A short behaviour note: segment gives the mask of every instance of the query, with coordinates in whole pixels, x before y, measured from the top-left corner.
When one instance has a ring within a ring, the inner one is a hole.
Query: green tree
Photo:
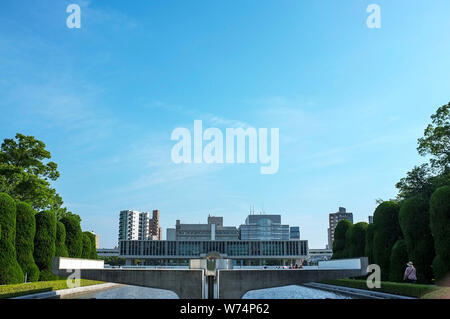
[[[433,261],[433,269],[435,276],[438,281],[444,279],[450,274],[450,186],[445,186],[436,190],[433,194],[430,201],[430,222],[431,230],[434,241],[436,256]]]
[[[349,236],[348,253],[347,257],[352,258],[356,258],[365,256],[365,250],[366,234],[368,226],[368,223],[362,222],[354,224],[350,229],[349,227],[350,232]]]
[[[17,202],[16,205],[17,209],[16,222],[16,240],[15,244],[16,248],[17,260],[23,271],[27,276],[27,281],[33,282],[34,281],[38,281],[39,277],[39,270],[36,264],[33,256],[34,248],[34,240],[36,229],[35,212],[29,204],[22,202]]]
[[[418,140],[418,145],[417,149],[420,155],[424,156],[429,155],[431,156],[430,162],[432,167],[439,172],[447,172],[450,168],[450,103],[449,103],[437,109],[436,113],[431,116],[432,123],[428,125],[424,132],[424,136]]]
[[[405,269],[406,269],[406,265],[408,261],[408,255],[406,241],[404,240],[398,240],[392,248],[390,259],[389,276],[389,281],[394,282],[402,282]]]
[[[68,251],[66,245],[66,232],[65,227],[63,223],[57,220],[56,225],[56,231],[55,252],[55,256],[58,257],[69,257]]]
[[[345,242],[344,251],[342,255],[342,258],[350,258],[351,251],[351,247],[352,243],[351,240],[353,232],[354,225],[352,223],[348,228],[345,234]]]
[[[351,222],[347,220],[340,220],[335,229],[334,235],[333,248],[333,254],[332,259],[339,259],[346,258],[346,250],[345,252],[346,244],[346,233],[348,229],[352,226]]]
[[[402,236],[398,220],[399,207],[398,203],[392,201],[388,201],[380,204],[376,209],[374,213],[374,238],[373,242],[374,248],[373,252],[374,256],[374,262],[380,266],[381,270],[381,276],[382,280],[388,280],[389,276],[389,271],[391,250],[396,241],[402,238]]]
[[[70,257],[75,258],[80,258],[82,254],[83,237],[79,219],[72,215],[65,215],[61,220],[65,227],[66,233],[66,239],[65,243]]]
[[[429,202],[428,198],[419,195],[407,199],[402,202],[399,214],[399,221],[405,240],[408,251],[409,258],[414,264],[417,271],[417,278],[419,283],[430,283],[433,276],[431,265],[434,257],[434,245],[433,238],[431,234],[429,210]]]
[[[13,199],[8,194],[0,193],[0,224],[2,232],[0,243],[0,285],[20,283],[24,282],[24,275],[20,266],[16,258],[15,240],[16,234],[16,205]]]
[[[374,224],[369,224],[366,231],[365,246],[365,255],[367,258],[368,256],[369,264],[373,264],[374,263],[373,250],[374,229]]]
[[[56,278],[51,269],[52,267],[52,261],[55,254],[56,225],[56,218],[53,212],[49,211],[44,211],[36,214],[36,231],[34,243],[34,255],[35,261],[40,270],[39,280],[42,281],[52,280]]]
[[[82,253],[81,258],[85,259],[89,259],[91,257],[92,253],[92,245],[88,232],[83,232],[82,235]]]
[[[56,180],[59,176],[56,162],[48,161],[51,157],[50,152],[45,149],[45,144],[31,136],[27,136],[17,133],[14,139],[5,139],[1,146],[0,153],[0,192],[6,192],[15,199],[29,203],[37,210],[53,209],[55,210],[60,208],[62,204],[62,199],[50,185],[50,181]]]
[[[96,242],[95,235],[91,232],[85,232],[88,237],[89,237],[90,241],[90,252],[89,259],[98,259],[96,247]]]

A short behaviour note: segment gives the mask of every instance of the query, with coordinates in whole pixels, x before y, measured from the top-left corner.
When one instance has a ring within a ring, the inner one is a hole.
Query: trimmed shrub
[[[66,232],[65,227],[63,223],[57,220],[56,225],[56,230],[55,251],[55,256],[58,257],[69,257],[69,256],[65,242],[66,240]]]
[[[417,272],[417,278],[419,283],[430,283],[433,277],[431,265],[434,257],[434,243],[430,228],[429,203],[425,197],[417,196],[405,200],[401,205],[399,216],[399,221],[407,247],[409,259],[413,262]]]
[[[89,232],[84,232],[89,238],[91,243],[90,248],[90,252],[89,259],[98,259],[96,245],[95,235],[93,233]]]
[[[57,278],[51,271],[53,257],[55,254],[56,223],[56,218],[54,213],[50,211],[44,211],[36,214],[36,233],[34,243],[34,255],[35,261],[40,270],[39,281],[47,281]]]
[[[82,253],[81,258],[88,259],[89,259],[92,253],[91,250],[92,250],[92,246],[90,238],[87,232],[83,232],[82,235]]]
[[[397,240],[401,239],[402,236],[398,220],[399,206],[396,202],[388,201],[380,204],[376,209],[374,213],[374,233],[373,248],[374,262],[380,266],[381,270],[381,280],[388,280],[389,275],[389,271],[391,251],[393,246]]]
[[[345,251],[346,243],[345,239],[347,230],[352,226],[351,222],[347,220],[341,220],[337,225],[334,233],[333,250],[333,254],[332,259],[339,259],[346,258],[346,253]]]
[[[15,242],[16,228],[16,206],[15,202],[8,194],[0,193],[0,222],[2,233],[0,243],[0,285],[8,284],[23,283],[24,279],[24,275],[20,266],[16,258]]]
[[[436,256],[433,261],[433,269],[436,280],[440,281],[450,275],[450,186],[445,186],[437,189],[431,197],[430,204],[430,225],[435,247]]]
[[[33,282],[34,281],[38,281],[39,277],[39,269],[36,264],[33,256],[34,246],[34,239],[36,231],[35,211],[33,209],[28,203],[18,202],[16,204],[17,209],[16,224],[16,241],[15,246],[16,248],[17,260],[26,276],[27,281]]]
[[[368,257],[369,263],[369,264],[373,264],[374,263],[373,250],[374,227],[374,224],[369,224],[366,231],[365,246],[365,256]]]
[[[389,275],[389,281],[394,282],[402,282],[405,269],[406,269],[406,265],[408,261],[408,253],[407,248],[406,241],[402,239],[397,241],[392,248],[390,260]]]
[[[83,237],[81,228],[80,223],[74,216],[67,215],[62,218],[61,221],[64,224],[66,232],[66,239],[65,241],[67,250],[68,250],[69,257],[76,258],[80,258],[82,254]]]
[[[361,257],[365,256],[365,250],[366,232],[369,224],[364,222],[360,222],[355,224],[350,228],[348,250],[348,256],[346,257],[353,258]],[[347,246],[347,241],[346,244]]]

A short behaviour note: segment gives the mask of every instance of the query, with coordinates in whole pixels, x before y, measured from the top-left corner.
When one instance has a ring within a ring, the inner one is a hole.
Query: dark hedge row
[[[59,221],[57,221],[56,226],[56,231],[55,252],[55,256],[60,257],[69,257],[68,251],[65,243],[66,239],[66,232],[65,227],[63,223]]]
[[[433,261],[433,270],[438,281],[443,279],[450,274],[450,186],[445,186],[437,189],[433,194],[430,201],[430,224],[433,236],[436,256]]]
[[[39,269],[36,264],[33,256],[34,248],[34,241],[36,230],[35,212],[29,204],[22,202],[17,202],[16,207],[17,207],[16,226],[16,244],[15,242],[17,256],[17,260],[26,276],[27,281],[37,281],[39,278]]]
[[[383,281],[389,280],[395,282],[402,282],[407,261],[412,261],[416,269],[418,283],[431,283],[433,278],[439,281],[449,276],[450,272],[450,186],[444,186],[437,189],[430,198],[423,195],[416,195],[408,198],[398,203],[393,201],[383,202],[379,204],[374,213],[374,223],[369,225],[362,223],[353,224],[346,220],[340,221],[336,227],[333,248],[333,259],[352,258],[364,256],[368,257],[370,264],[378,264],[381,269],[381,277]]]
[[[400,224],[407,248],[409,259],[414,262],[414,265],[417,270],[417,278],[419,283],[430,283],[433,277],[433,273],[431,265],[434,257],[434,243],[430,228],[429,207],[429,201],[426,197],[418,196],[414,196],[402,202],[399,214],[399,220]]]
[[[89,232],[82,233],[79,219],[72,215],[65,216],[61,222],[56,220],[55,212],[49,211],[41,212],[36,214],[33,208],[27,203],[16,201],[7,194],[0,193],[0,285],[7,284],[23,283],[26,275],[27,282],[51,280],[55,278],[51,271],[53,256],[68,257],[82,257],[83,236],[85,239],[85,258],[98,259],[95,244],[95,235]],[[72,254],[67,250],[66,243],[72,248]],[[66,234],[66,224],[69,230]]]
[[[69,216],[64,216],[61,220],[65,227],[66,233],[66,238],[65,243],[68,251],[69,257],[76,258],[80,258],[82,255],[83,239],[82,230],[79,221],[73,216],[67,215]]]
[[[380,266],[381,270],[381,279],[385,281],[389,279],[391,250],[394,245],[402,236],[398,219],[399,207],[398,203],[392,201],[388,201],[380,204],[376,209],[374,213],[374,225],[375,229],[373,243],[373,252],[374,262]]]
[[[348,242],[348,240],[346,244],[346,234],[348,229],[351,228],[352,224],[350,221],[346,220],[341,220],[337,225],[335,229],[334,235],[333,248],[333,254],[332,259],[339,259],[346,258],[346,246]]]
[[[407,264],[409,260],[406,242],[404,239],[401,239],[396,242],[392,248],[390,259],[389,274],[389,281],[394,282],[402,282],[405,269]]]
[[[39,281],[45,281],[52,280],[57,277],[51,272],[52,260],[55,254],[56,223],[56,218],[54,213],[49,211],[44,211],[36,214],[36,225],[37,231],[34,240],[35,247],[34,252],[34,256],[36,263],[40,270]]]
[[[0,193],[0,222],[2,233],[0,243],[0,285],[15,283],[22,283],[24,280],[24,274],[18,262],[17,262],[15,245],[16,229],[16,203],[8,194]]]

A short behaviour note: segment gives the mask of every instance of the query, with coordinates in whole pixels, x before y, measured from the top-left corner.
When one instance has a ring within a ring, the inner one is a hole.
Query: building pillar
[[[129,266],[133,265],[133,259],[131,259],[127,258],[125,262],[125,265]]]

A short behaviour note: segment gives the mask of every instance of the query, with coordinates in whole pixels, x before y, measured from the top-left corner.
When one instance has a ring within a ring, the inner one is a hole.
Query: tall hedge
[[[52,280],[57,277],[51,272],[52,260],[55,254],[56,223],[56,218],[54,213],[50,211],[44,211],[36,214],[36,233],[34,241],[34,255],[35,261],[40,270],[39,280],[42,281]]]
[[[414,264],[417,271],[417,281],[421,283],[430,283],[433,277],[433,272],[431,267],[434,256],[434,243],[430,227],[429,202],[427,198],[420,196],[415,196],[405,200],[401,205],[399,216],[399,221],[406,244],[409,258]]]
[[[81,228],[80,223],[74,216],[69,215],[62,217],[61,222],[64,224],[66,232],[66,247],[68,251],[69,257],[76,258],[80,258],[82,254],[83,237]]]
[[[63,223],[57,220],[56,225],[56,230],[55,251],[55,256],[60,257],[69,257],[68,251],[65,243],[66,239],[66,232],[65,227]]]
[[[435,277],[438,281],[443,279],[450,275],[450,186],[439,187],[432,195],[430,202],[430,224],[435,248],[436,256],[433,261],[433,269]]]
[[[96,247],[96,239],[94,234],[90,232],[85,232],[88,237],[89,237],[90,241],[90,250],[89,259],[98,259]]]
[[[348,228],[345,234],[345,247],[342,256],[342,258],[350,258],[351,243],[351,239],[354,225],[352,223]]]
[[[399,206],[396,202],[391,201],[387,201],[380,204],[376,209],[374,213],[374,238],[373,242],[374,246],[374,262],[380,266],[381,270],[381,280],[388,280],[389,276],[390,257],[392,248],[396,241],[402,238],[402,236],[398,220]]]
[[[368,225],[366,222],[360,222],[353,225],[350,229],[348,249],[348,256],[346,257],[352,258],[356,258],[365,256],[365,251],[366,233]]]
[[[16,204],[17,209],[16,222],[16,240],[15,244],[17,257],[17,260],[26,276],[27,281],[38,281],[39,277],[39,269],[36,264],[33,256],[34,248],[34,239],[36,231],[35,211],[28,203],[18,202]]]
[[[352,226],[351,222],[347,220],[341,220],[337,225],[335,229],[334,235],[333,248],[333,252],[332,259],[339,259],[346,258],[346,250],[345,252],[346,245],[346,233],[348,229]]]
[[[369,224],[366,231],[365,246],[365,255],[367,258],[368,256],[369,264],[373,264],[374,263],[373,250],[374,229],[374,224]]]
[[[89,259],[92,253],[92,246],[90,238],[87,232],[83,232],[82,235],[82,253],[81,258],[85,259]]]
[[[389,276],[389,281],[394,282],[402,282],[405,269],[406,269],[408,260],[409,261],[406,241],[403,239],[397,241],[392,248],[390,259]]]
[[[0,285],[9,284],[20,283],[24,282],[24,275],[20,266],[16,258],[15,240],[16,234],[16,206],[15,202],[8,194],[0,193],[0,224],[2,233],[0,243]]]

